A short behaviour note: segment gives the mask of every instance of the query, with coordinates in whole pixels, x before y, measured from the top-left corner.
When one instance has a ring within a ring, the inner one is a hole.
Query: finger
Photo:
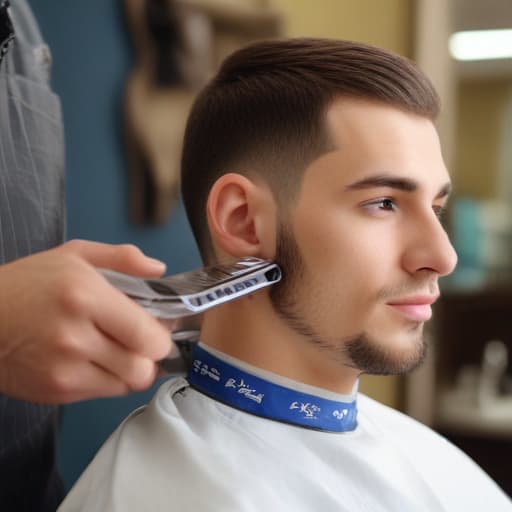
[[[172,347],[171,335],[169,331],[141,307],[116,289],[107,285],[95,305],[93,315],[93,321],[97,328],[113,340],[139,355],[155,361],[163,358],[168,354]]]
[[[125,395],[129,392],[129,387],[121,379],[90,362],[86,362],[82,360],[77,364],[70,364],[65,368],[59,370],[59,375],[54,376],[54,383],[53,390],[48,390],[45,394],[45,403],[64,404],[84,400]]]
[[[67,402],[67,403],[85,400],[122,396],[127,395],[130,391],[129,386],[123,381],[116,376],[106,371],[102,368],[91,363],[79,372],[79,376],[83,382],[88,382],[86,386]]]
[[[133,245],[128,244],[118,245],[114,245],[82,240],[73,240],[62,245],[61,250],[69,251],[80,256],[94,267],[101,268],[106,268],[120,272],[142,277],[158,277],[165,271],[166,265],[161,261],[144,255],[140,249]]]
[[[88,350],[92,361],[99,367],[117,377],[125,383],[131,391],[141,391],[151,386],[156,378],[157,371],[157,365],[150,359],[141,356],[128,349],[111,339],[103,333],[97,332],[93,342],[89,336],[89,345]]]

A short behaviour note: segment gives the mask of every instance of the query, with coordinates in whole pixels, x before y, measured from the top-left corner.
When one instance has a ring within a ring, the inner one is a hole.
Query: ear
[[[275,253],[276,219],[277,208],[272,194],[268,186],[262,182],[256,182],[240,174],[234,173],[229,173],[220,177],[214,184],[210,191],[207,204],[207,213],[210,232],[214,247],[218,257],[226,256],[235,257],[253,256],[270,259]]]

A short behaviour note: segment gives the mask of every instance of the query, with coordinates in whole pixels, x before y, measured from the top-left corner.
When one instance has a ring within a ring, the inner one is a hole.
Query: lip
[[[429,320],[432,316],[432,310],[431,305],[437,300],[438,296],[426,295],[418,295],[394,300],[386,304],[410,320],[418,322],[424,322]]]

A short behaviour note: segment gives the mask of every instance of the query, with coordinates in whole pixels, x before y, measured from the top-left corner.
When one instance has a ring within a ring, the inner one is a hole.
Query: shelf
[[[489,398],[484,405],[478,405],[474,396],[469,397],[459,391],[448,391],[441,394],[439,398],[435,418],[436,428],[445,431],[488,437],[512,439],[512,396]]]

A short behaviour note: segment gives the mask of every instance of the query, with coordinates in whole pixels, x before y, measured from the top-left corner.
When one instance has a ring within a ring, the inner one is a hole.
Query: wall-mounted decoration
[[[141,223],[161,223],[165,221],[177,198],[181,147],[186,120],[197,91],[215,71],[223,58],[237,48],[255,40],[278,36],[280,32],[281,19],[265,0],[125,0],[125,8],[136,51],[135,66],[127,81],[125,99],[125,125],[130,177],[130,208],[132,220]]]

